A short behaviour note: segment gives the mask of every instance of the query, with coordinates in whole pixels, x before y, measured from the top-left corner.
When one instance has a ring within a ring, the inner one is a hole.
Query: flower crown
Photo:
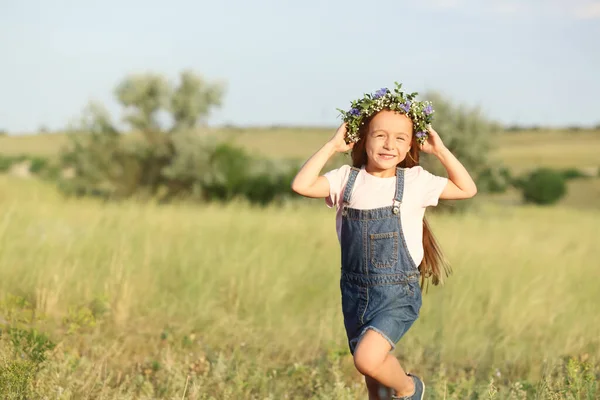
[[[351,101],[351,110],[347,111],[339,109],[343,117],[343,121],[347,123],[347,131],[345,139],[346,143],[357,142],[359,139],[359,127],[364,124],[364,119],[371,116],[385,108],[407,115],[413,122],[413,127],[418,142],[422,144],[428,139],[428,126],[432,120],[434,111],[430,101],[418,101],[414,100],[418,93],[405,93],[401,90],[402,84],[395,82],[396,87],[393,92],[387,88],[383,88],[377,91],[373,94],[365,94],[362,99]]]

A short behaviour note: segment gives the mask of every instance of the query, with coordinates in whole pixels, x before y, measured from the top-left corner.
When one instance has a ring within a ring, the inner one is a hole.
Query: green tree
[[[209,115],[211,107],[222,106],[223,88],[221,85],[209,84],[203,80],[200,76],[194,74],[189,71],[184,71],[181,75],[181,80],[180,84],[173,93],[170,99],[169,108],[174,120],[173,130],[189,130],[197,126],[198,123],[204,122],[205,117]]]
[[[212,109],[221,105],[224,88],[222,84],[208,82],[192,71],[183,71],[180,75],[180,83],[175,86],[162,76],[153,73],[130,75],[117,85],[114,94],[124,109],[123,121],[127,129],[121,131],[111,119],[105,107],[96,103],[89,104],[79,121],[72,126],[69,145],[62,152],[63,166],[74,169],[74,179],[61,180],[61,187],[67,192],[77,194],[93,194],[111,198],[122,198],[134,195],[163,196],[169,197],[184,190],[191,190],[188,179],[176,175],[188,173],[177,166],[188,166],[189,162],[177,159],[183,150],[182,145],[191,146],[204,140],[192,131],[210,115]],[[163,115],[172,117],[170,125],[160,119]]]
[[[435,111],[432,126],[439,134],[447,148],[452,151],[467,169],[473,178],[477,181],[480,175],[501,175],[503,171],[495,171],[496,167],[490,166],[489,157],[490,151],[494,138],[502,131],[502,127],[494,121],[486,117],[478,107],[471,108],[461,105],[456,105],[448,99],[435,92],[424,94],[423,98],[432,101]],[[430,155],[422,153],[421,158],[421,165],[431,172],[442,176],[446,175],[444,168],[436,158]],[[460,210],[471,205],[470,201],[453,202],[447,201],[443,204],[450,206],[450,210]]]

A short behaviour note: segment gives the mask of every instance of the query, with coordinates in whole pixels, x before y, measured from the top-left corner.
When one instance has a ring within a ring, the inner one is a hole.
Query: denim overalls
[[[401,224],[400,211],[404,186],[404,169],[397,167],[396,172],[396,189],[395,198],[391,206],[365,210],[351,208],[348,206],[351,194],[359,169],[352,168],[343,196],[341,243],[341,258],[342,262],[340,284],[344,322],[350,350],[353,355],[360,338],[369,328],[377,331],[387,339],[393,350],[396,344],[418,317],[422,302],[418,269],[408,252]]]

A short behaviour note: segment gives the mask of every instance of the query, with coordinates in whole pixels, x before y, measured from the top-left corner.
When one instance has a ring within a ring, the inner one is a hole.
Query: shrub
[[[295,195],[291,189],[291,182],[298,171],[299,167],[289,167],[283,170],[273,164],[269,164],[269,169],[258,173],[250,177],[244,184],[244,195],[247,200],[254,204],[262,205],[263,206],[289,196]]]
[[[251,159],[242,149],[225,144],[220,144],[215,149],[210,159],[209,165],[210,171],[209,175],[202,184],[205,195],[209,200],[219,200],[228,201],[243,194],[245,188],[244,186],[250,177]]]
[[[587,175],[585,174],[580,170],[576,168],[568,168],[561,171],[561,173],[565,180],[569,180],[583,178],[587,178]]]
[[[13,157],[7,156],[0,154],[0,172],[7,172],[15,161]]]
[[[33,174],[39,175],[43,173],[48,167],[49,169],[49,164],[50,164],[48,159],[40,156],[32,156],[28,158],[30,162],[29,171]]]
[[[253,158],[241,148],[225,143],[217,145],[210,157],[209,170],[201,182],[203,198],[207,200],[229,201],[238,198],[242,198],[254,204],[265,205],[285,196],[293,194],[291,188],[290,183],[296,173],[295,169],[289,166],[282,167],[271,161]]]
[[[521,188],[523,191],[523,197],[526,202],[543,205],[547,205],[555,203],[565,195],[567,190],[564,176],[560,173],[547,168],[541,168],[534,171],[521,181]]]
[[[512,177],[509,170],[506,167],[498,168],[487,167],[477,177],[477,182],[478,191],[485,193],[504,193],[512,182]]]
[[[12,166],[17,163],[19,163],[28,159],[28,156],[24,155],[11,156],[9,155],[1,155],[0,153],[0,172],[5,172],[9,171]]]
[[[20,329],[22,328],[9,327],[8,332],[15,352],[20,355],[21,358],[25,358],[37,365],[43,363],[47,357],[46,352],[54,349],[55,345],[48,337],[48,336],[34,329]]]

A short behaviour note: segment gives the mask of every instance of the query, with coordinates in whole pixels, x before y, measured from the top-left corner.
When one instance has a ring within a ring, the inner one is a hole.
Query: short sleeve
[[[324,177],[328,180],[330,188],[330,192],[329,196],[325,198],[326,205],[331,208],[339,204],[342,193],[343,188],[347,180],[350,169],[350,165],[345,165],[337,169],[332,170],[324,174]]]
[[[424,169],[420,168],[418,180],[419,182],[421,205],[422,207],[437,206],[441,195],[448,182],[448,178],[435,175]]]

